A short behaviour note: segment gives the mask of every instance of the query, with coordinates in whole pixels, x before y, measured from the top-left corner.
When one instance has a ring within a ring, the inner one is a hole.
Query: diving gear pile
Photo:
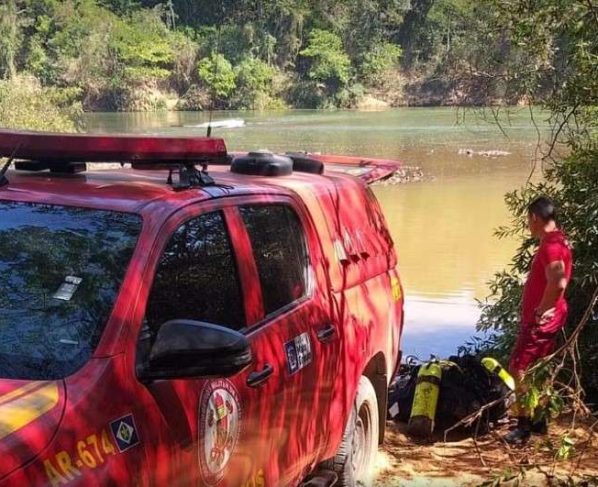
[[[435,431],[444,431],[487,405],[492,403],[469,428],[486,430],[494,423],[505,417],[510,403],[514,382],[512,377],[495,359],[488,357],[481,360],[471,355],[452,356],[447,360],[434,359],[426,363],[420,363],[412,359],[402,366],[399,374],[393,382],[389,394],[389,416],[396,421],[408,422],[407,430],[410,435],[425,438],[430,436]]]

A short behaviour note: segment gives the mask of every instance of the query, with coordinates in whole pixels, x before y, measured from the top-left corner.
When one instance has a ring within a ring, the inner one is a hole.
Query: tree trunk
[[[4,33],[5,37],[1,44],[4,49],[3,64],[4,64],[3,75],[4,78],[12,79],[16,77],[16,67],[15,60],[19,41],[18,37],[17,10],[16,0],[5,0],[6,2],[3,9],[1,23],[2,27],[0,30]]]
[[[434,3],[434,0],[412,0],[412,7],[406,14],[398,33],[398,40],[403,52],[401,59],[402,63],[405,67],[410,67],[417,55],[415,51],[417,47],[416,45],[420,32],[421,27],[425,24],[429,12]]]

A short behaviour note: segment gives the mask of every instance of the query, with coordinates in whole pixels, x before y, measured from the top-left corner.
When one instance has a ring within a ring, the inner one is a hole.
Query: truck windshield
[[[109,317],[134,249],[141,226],[141,217],[117,212],[50,205],[0,201],[0,378],[27,379],[57,379],[72,374],[88,360],[98,342],[106,322]]]

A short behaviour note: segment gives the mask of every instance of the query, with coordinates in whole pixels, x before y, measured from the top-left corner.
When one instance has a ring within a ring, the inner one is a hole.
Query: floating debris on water
[[[432,179],[432,177],[426,177],[422,169],[418,166],[403,166],[397,170],[388,178],[372,183],[375,185],[386,186],[419,182]]]
[[[489,157],[498,157],[510,155],[511,153],[506,151],[500,150],[486,150],[476,151],[472,149],[468,148],[461,148],[457,151],[459,155],[466,155],[472,157],[476,155],[480,156]]]

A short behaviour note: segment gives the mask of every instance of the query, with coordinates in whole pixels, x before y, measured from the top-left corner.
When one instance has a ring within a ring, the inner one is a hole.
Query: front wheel
[[[361,376],[352,412],[345,430],[341,444],[337,453],[333,460],[333,466],[339,478],[337,486],[342,487],[371,486],[373,478],[373,468],[378,447],[379,429],[379,422],[378,403],[374,387],[367,377]]]

